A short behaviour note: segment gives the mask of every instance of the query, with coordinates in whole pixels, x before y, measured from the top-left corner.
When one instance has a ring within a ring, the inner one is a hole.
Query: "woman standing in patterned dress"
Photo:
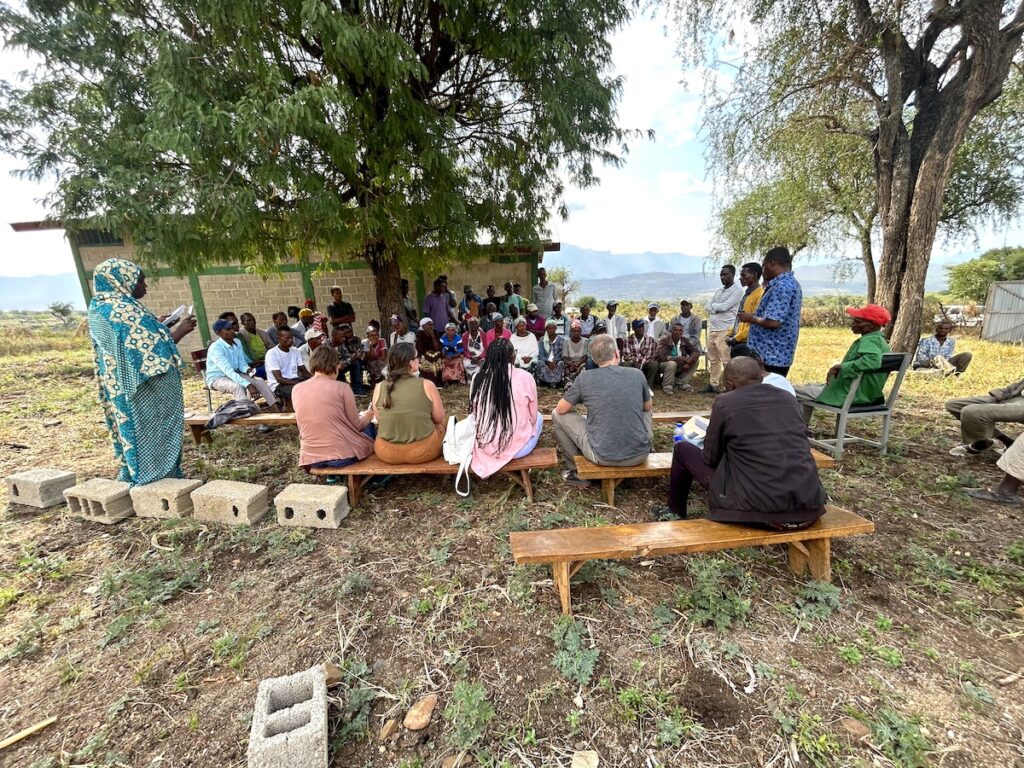
[[[94,269],[94,296],[89,305],[88,324],[95,355],[95,366],[101,404],[120,467],[118,479],[136,485],[150,483],[168,477],[179,477],[184,423],[184,408],[180,369],[182,363],[176,343],[195,328],[195,317],[184,317],[170,330],[140,302],[147,292],[145,277],[139,266],[127,260],[109,259]]]

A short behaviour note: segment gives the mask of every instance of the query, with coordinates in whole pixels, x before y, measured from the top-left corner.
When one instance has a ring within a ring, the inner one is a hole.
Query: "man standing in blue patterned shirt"
[[[767,284],[761,300],[755,313],[742,312],[737,315],[738,322],[751,324],[747,344],[763,359],[765,370],[786,376],[792,364],[798,339],[802,304],[802,289],[792,272],[792,257],[787,248],[779,246],[769,250],[763,260],[763,276]]]

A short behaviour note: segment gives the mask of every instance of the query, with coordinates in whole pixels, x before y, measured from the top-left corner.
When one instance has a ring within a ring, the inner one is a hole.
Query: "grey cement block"
[[[87,520],[104,524],[112,524],[134,515],[129,483],[99,478],[94,478],[64,491],[64,495],[72,514]]]
[[[203,484],[201,480],[175,479],[168,478],[148,484],[133,487],[130,492],[136,514],[140,517],[165,518],[173,518],[189,516],[193,511],[191,493]]]
[[[196,519],[232,525],[256,523],[265,516],[269,509],[268,498],[268,490],[266,486],[234,481],[214,480],[193,491],[191,497],[194,508],[194,515]]]
[[[337,529],[349,512],[346,486],[337,486],[302,484],[289,484],[274,500],[278,523],[283,526]]]
[[[328,768],[328,707],[324,666],[318,665],[306,671],[283,677],[263,680],[258,687],[247,754],[249,768]]]
[[[41,468],[21,472],[8,476],[5,480],[7,485],[9,502],[40,508],[48,508],[65,503],[64,491],[74,486],[77,478],[74,473],[52,468]]]

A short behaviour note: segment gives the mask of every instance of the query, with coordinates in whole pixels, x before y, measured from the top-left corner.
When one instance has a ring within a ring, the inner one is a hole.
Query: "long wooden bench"
[[[652,413],[652,419],[654,423],[675,423],[680,422],[684,423],[692,417],[697,416],[708,418],[710,411],[669,411],[667,412],[656,412]],[[551,423],[552,419],[550,412],[546,412],[543,417],[545,424]]]
[[[242,426],[257,427],[262,425],[273,426],[296,426],[295,413],[285,413],[270,412],[262,413],[233,420],[222,426]],[[212,445],[212,433],[205,428],[205,424],[212,418],[212,414],[195,414],[185,419],[185,424],[190,430],[194,441],[197,446],[204,440]]]
[[[516,564],[542,564],[551,566],[563,613],[571,616],[570,579],[586,561],[599,559],[623,559],[716,551],[735,548],[787,544],[789,568],[799,576],[809,569],[814,579],[827,582],[831,580],[831,539],[874,532],[874,522],[829,504],[824,515],[806,530],[779,532],[733,524],[717,523],[703,519],[623,525],[516,532],[510,534],[511,549]]]
[[[246,426],[255,427],[263,425],[274,426],[296,426],[296,421],[294,413],[262,413],[251,416],[240,418],[230,422],[224,426]],[[208,413],[202,413],[193,415],[185,419],[185,424],[190,430],[194,441],[197,446],[203,441],[212,444],[212,434],[205,429],[205,425],[213,415]],[[707,416],[707,412],[672,411],[653,413],[653,422],[658,423],[669,423],[684,422],[693,416]],[[548,425],[551,421],[550,412],[544,415],[544,423]]]
[[[348,466],[336,469],[325,468],[311,470],[311,474],[318,476],[347,476],[349,500],[350,505],[355,506],[361,498],[364,485],[374,476],[389,475],[455,475],[458,471],[458,465],[449,464],[442,457],[424,464],[408,465],[397,465],[384,463],[375,455]],[[525,491],[529,501],[533,503],[533,491],[530,473],[531,469],[546,469],[556,467],[558,463],[556,449],[552,448],[537,448],[528,455],[519,459],[513,459],[500,470]]]
[[[607,504],[614,505],[615,489],[623,480],[631,478],[664,477],[670,474],[673,452],[651,453],[645,462],[634,466],[608,466],[595,464],[582,455],[575,456],[578,477],[582,479],[601,481],[602,493]],[[818,469],[835,467],[835,460],[830,456],[812,448],[811,452]]]

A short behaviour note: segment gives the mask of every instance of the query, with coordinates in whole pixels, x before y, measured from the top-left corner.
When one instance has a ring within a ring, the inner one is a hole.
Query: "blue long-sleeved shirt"
[[[241,343],[236,337],[231,347],[220,337],[209,346],[206,363],[206,381],[207,385],[220,378],[226,377],[243,387],[247,387],[250,383],[240,375],[238,371],[245,371],[249,365]]]

